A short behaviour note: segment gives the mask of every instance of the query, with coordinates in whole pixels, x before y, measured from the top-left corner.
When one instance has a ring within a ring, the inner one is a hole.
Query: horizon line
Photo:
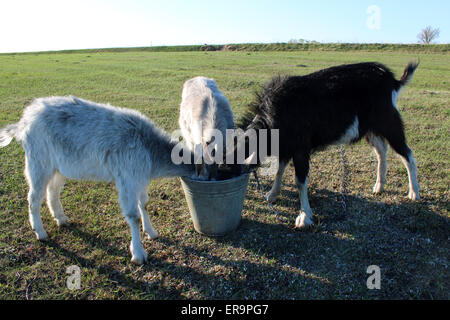
[[[321,42],[312,40],[300,39],[291,39],[298,41],[302,40],[305,42],[290,42],[291,40],[284,42],[253,42],[231,43],[225,43],[181,44],[163,44],[143,46],[124,46],[102,47],[80,48],[59,49],[53,50],[22,51],[10,52],[0,52],[1,55],[14,54],[26,54],[33,53],[37,54],[41,53],[61,53],[77,51],[113,50],[118,49],[128,50],[137,49],[162,48],[169,47],[169,48],[182,47],[191,47],[214,46],[225,46],[240,45],[238,46],[247,45],[296,45],[300,46],[305,45],[348,45],[365,45],[369,46],[374,45],[386,45],[409,46],[418,46],[422,47],[439,46],[443,46],[450,45],[450,43],[435,43],[427,44],[419,43],[383,42]]]

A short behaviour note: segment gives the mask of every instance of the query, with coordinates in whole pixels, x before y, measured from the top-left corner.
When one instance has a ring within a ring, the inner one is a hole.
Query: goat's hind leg
[[[143,231],[147,234],[150,239],[154,239],[158,237],[159,236],[157,230],[154,229],[151,223],[150,219],[146,210],[145,211],[145,206],[148,201],[148,196],[146,191],[144,190],[141,194],[139,198],[139,209],[141,217],[142,227]]]
[[[25,167],[25,176],[29,186],[28,200],[29,208],[29,222],[38,240],[43,241],[48,240],[48,235],[43,226],[40,210],[46,191],[46,187],[52,175],[51,171],[41,166],[39,162],[34,160],[30,160],[30,156],[26,156]]]
[[[416,161],[411,150],[406,143],[402,121],[399,113],[392,107],[393,112],[392,116],[387,118],[382,129],[383,136],[384,136],[392,148],[400,157],[407,170],[409,185],[409,192],[408,197],[412,200],[419,200],[420,198],[419,193],[420,187],[417,180],[417,172]]]
[[[377,175],[376,182],[373,188],[373,193],[379,193],[383,191],[386,183],[387,161],[388,146],[384,138],[378,136],[371,133],[367,133],[366,138],[367,142],[372,146],[375,153],[377,157],[378,162],[377,169]]]
[[[47,186],[47,204],[50,212],[57,223],[59,227],[69,225],[69,219],[64,213],[62,205],[60,199],[60,194],[62,189],[64,185],[64,178],[59,172],[55,172],[53,176]]]
[[[420,188],[420,187],[417,180],[417,169],[416,162],[415,158],[414,158],[411,150],[407,147],[409,151],[406,155],[407,156],[400,154],[399,155],[403,163],[407,170],[408,175],[409,189],[408,198],[412,200],[419,200],[420,198],[419,192]]]
[[[126,220],[130,227],[131,231],[131,236],[130,251],[132,255],[131,261],[136,264],[140,265],[144,264],[147,260],[147,254],[143,246],[141,241],[140,230],[140,215],[138,207],[138,202],[139,202],[137,189],[126,185],[127,184],[117,184],[117,188],[119,191],[119,202],[121,206],[123,214]]]

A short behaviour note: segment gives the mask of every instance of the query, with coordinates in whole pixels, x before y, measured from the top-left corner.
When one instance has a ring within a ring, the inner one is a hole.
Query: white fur
[[[180,107],[179,123],[182,134],[189,148],[193,151],[196,146],[200,145],[205,155],[209,154],[207,150],[217,149],[219,145],[216,140],[210,147],[209,145],[212,139],[212,133],[216,130],[220,131],[224,140],[226,136],[226,129],[234,129],[234,119],[232,111],[228,101],[221,91],[218,88],[215,80],[200,76],[185,81],[182,94],[182,100]],[[226,141],[221,141],[222,150],[221,155],[226,145]]]
[[[417,172],[416,161],[412,154],[412,153],[408,156],[409,160],[401,156],[400,157],[406,168],[408,173],[409,189],[409,191],[408,198],[412,200],[418,200],[420,199],[419,190],[420,192],[420,187],[417,180]]]
[[[387,160],[388,146],[384,138],[375,135],[370,132],[367,136],[369,144],[372,146],[377,157],[378,162],[377,171],[377,177],[376,182],[373,188],[373,193],[379,193],[383,191],[386,183],[387,164]]]
[[[304,228],[313,224],[312,218],[313,214],[311,209],[310,206],[308,198],[307,193],[308,178],[305,179],[305,183],[300,183],[296,176],[296,183],[298,188],[301,206],[301,210],[299,215],[296,219],[296,223],[295,224],[296,228]]]
[[[335,145],[348,144],[353,140],[359,137],[359,121],[357,116],[355,116],[353,123],[349,126],[342,136],[336,141],[333,144]]]
[[[130,246],[133,263],[142,264],[147,260],[147,254],[141,242],[139,227],[139,217],[141,218],[143,230],[152,239],[159,235],[152,226],[144,205],[148,202],[147,188],[151,179],[166,176],[193,175],[194,165],[174,165],[170,157],[172,148],[177,142],[171,140],[169,136],[154,126],[152,122],[137,111],[99,104],[73,97],[52,97],[38,99],[25,109],[22,117],[17,124],[10,125],[0,131],[0,146],[5,146],[14,138],[21,142],[25,151],[25,176],[30,188],[28,196],[30,224],[38,240],[46,240],[48,236],[43,226],[39,209],[45,196],[51,213],[59,226],[66,225],[70,221],[64,213],[60,200],[60,192],[64,184],[64,177],[76,179],[86,179],[115,182],[119,195],[119,200],[122,211],[131,229],[132,238]]]
[[[377,177],[376,182],[373,188],[373,193],[379,193],[383,191],[386,183],[387,161],[388,145],[383,137],[377,136],[372,133],[367,134],[369,144],[372,146],[377,157],[378,162],[377,173]],[[420,200],[419,190],[420,192],[420,187],[417,180],[417,172],[416,161],[411,152],[409,156],[408,155],[409,160],[401,156],[400,157],[407,170],[408,175],[409,187],[409,192],[408,197],[412,200]]]

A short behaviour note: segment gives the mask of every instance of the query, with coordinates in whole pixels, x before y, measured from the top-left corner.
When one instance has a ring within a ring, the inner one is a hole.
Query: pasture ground
[[[368,145],[362,142],[345,149],[350,173],[348,179],[347,212],[343,214],[340,199],[341,167],[338,149],[333,147],[312,156],[309,195],[316,225],[307,231],[298,231],[293,228],[299,206],[292,166],[286,172],[281,196],[275,207],[282,213],[277,218],[264,203],[251,177],[240,227],[230,235],[220,238],[210,238],[195,233],[178,178],[153,181],[150,186],[147,210],[161,237],[156,240],[143,240],[149,255],[149,263],[139,268],[131,264],[129,251],[130,231],[120,212],[114,184],[68,181],[62,193],[62,203],[73,224],[59,230],[45,206],[42,210],[43,221],[51,241],[42,244],[35,239],[27,219],[27,186],[23,175],[24,153],[20,145],[14,142],[0,151],[0,299],[381,299],[449,299],[449,147],[450,55],[443,53],[366,52],[362,51],[332,52],[309,51],[293,52],[90,52],[72,53],[16,54],[0,55],[0,127],[18,121],[25,107],[36,97],[69,94],[96,101],[139,110],[168,132],[177,128],[178,110],[184,80],[199,75],[215,78],[220,88],[229,99],[236,117],[241,115],[259,87],[275,74],[304,74],[338,64],[365,61],[378,61],[390,67],[399,79],[407,62],[420,56],[421,63],[412,82],[403,91],[398,102],[405,124],[408,142],[417,159],[422,200],[415,202],[407,200],[408,187],[406,170],[399,159],[390,151],[386,191],[378,196],[371,193],[376,175],[376,158]],[[72,265],[81,267],[81,289],[72,291],[66,287],[66,268]],[[366,285],[368,265],[379,265],[381,272],[381,290],[369,290]],[[271,185],[272,177],[264,177],[263,183],[267,190]]]

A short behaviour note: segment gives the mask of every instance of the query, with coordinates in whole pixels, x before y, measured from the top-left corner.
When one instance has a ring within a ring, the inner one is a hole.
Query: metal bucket
[[[249,174],[245,174],[228,180],[216,181],[201,181],[193,180],[187,177],[180,177],[182,185],[184,190],[186,199],[194,225],[195,230],[201,234],[212,236],[223,236],[237,228],[241,220],[241,215],[249,177]]]

